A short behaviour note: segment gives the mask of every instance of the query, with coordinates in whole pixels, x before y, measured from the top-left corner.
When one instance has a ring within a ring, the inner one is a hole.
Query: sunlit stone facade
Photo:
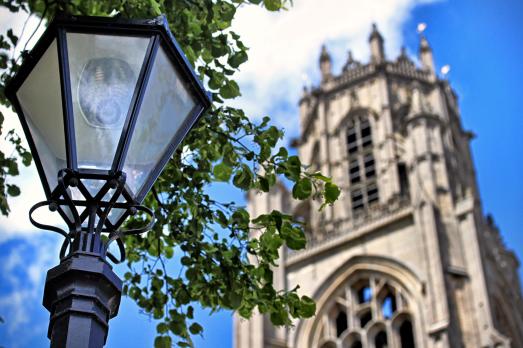
[[[342,190],[339,202],[320,212],[318,201],[294,202],[282,184],[268,194],[252,192],[248,195],[250,213],[255,216],[278,208],[307,223],[308,249],[299,252],[281,251],[281,266],[274,270],[274,281],[277,288],[291,289],[300,284],[300,293],[313,297],[317,304],[317,315],[312,319],[296,321],[293,328],[275,328],[260,314],[248,321],[235,317],[234,341],[237,348],[287,347],[305,348],[412,347],[523,347],[523,303],[517,270],[519,264],[514,254],[505,248],[493,220],[483,215],[469,144],[474,135],[462,128],[456,95],[447,81],[436,76],[430,45],[424,37],[420,37],[419,64],[414,63],[404,52],[395,60],[386,60],[381,33],[374,26],[369,39],[371,55],[370,63],[364,64],[356,61],[350,56],[339,76],[332,73],[330,54],[323,48],[320,57],[321,85],[305,92],[300,101],[301,136],[296,142],[301,160],[333,178]]]

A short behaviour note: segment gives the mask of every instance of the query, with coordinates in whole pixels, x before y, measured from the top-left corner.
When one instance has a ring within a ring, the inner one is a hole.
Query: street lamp
[[[126,20],[119,18],[64,16],[54,19],[7,87],[5,92],[18,114],[37,167],[47,200],[32,207],[29,214],[31,222],[37,227],[61,233],[65,238],[60,254],[60,264],[47,272],[43,303],[51,313],[48,334],[52,347],[103,347],[107,337],[109,319],[117,315],[121,294],[122,282],[113,271],[107,260],[117,263],[125,260],[124,235],[146,232],[154,222],[153,212],[140,204],[180,143],[200,116],[209,108],[211,101],[171,33],[164,16],[151,20]],[[68,231],[34,221],[32,213],[41,206],[47,206],[61,215],[68,227]],[[124,231],[118,229],[127,218],[139,211],[150,215],[150,224],[143,228]],[[107,249],[114,241],[119,247],[119,259]]]

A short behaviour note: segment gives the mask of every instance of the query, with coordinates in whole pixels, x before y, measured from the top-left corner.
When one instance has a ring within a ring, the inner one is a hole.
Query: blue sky
[[[274,117],[275,122],[286,129],[287,139],[298,133],[296,103],[303,84],[314,84],[318,81],[317,60],[321,44],[326,43],[331,51],[337,71],[345,61],[347,49],[352,48],[357,59],[367,61],[368,54],[367,39],[372,21],[376,21],[385,38],[388,58],[395,58],[402,44],[406,45],[408,53],[415,57],[419,41],[415,29],[419,22],[427,23],[426,35],[433,49],[437,66],[451,65],[448,77],[458,94],[465,129],[473,131],[477,136],[472,145],[479,185],[485,213],[492,213],[508,247],[523,260],[523,235],[520,221],[523,208],[523,185],[520,179],[523,168],[523,105],[523,69],[520,64],[523,59],[523,28],[523,2],[515,0],[495,1],[486,0],[442,1],[391,0],[368,2],[345,0],[295,1],[295,7],[282,14],[267,14],[255,9],[242,10],[234,25],[250,47],[250,59],[239,76],[244,96],[236,103],[248,110],[254,118],[268,114]],[[0,325],[0,347],[48,347],[46,335],[48,314],[41,304],[45,270],[57,263],[58,240],[53,234],[34,231],[27,222],[27,208],[41,198],[33,169],[24,171],[18,181],[26,193],[13,203],[13,213],[8,219],[0,218],[0,314],[7,321]],[[117,318],[111,321],[108,347],[152,347],[156,324],[140,312],[133,302],[124,298]],[[230,312],[222,312],[211,315],[199,310],[198,318],[205,329],[204,338],[196,338],[196,347],[232,347],[232,321]],[[213,188],[211,194],[227,195],[241,204],[245,202],[242,194],[219,185]],[[12,23],[4,12],[0,12],[0,23]],[[16,124],[12,117],[8,124]],[[121,274],[125,268],[116,268]]]

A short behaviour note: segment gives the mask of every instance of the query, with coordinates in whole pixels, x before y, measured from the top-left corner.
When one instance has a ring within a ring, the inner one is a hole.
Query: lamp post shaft
[[[48,336],[51,341],[51,348],[101,348],[105,345],[109,327],[109,319],[116,316],[120,303],[122,283],[110,266],[98,253],[75,252],[61,261],[59,265],[48,271],[45,287],[43,303],[50,313],[50,320],[48,332]]]

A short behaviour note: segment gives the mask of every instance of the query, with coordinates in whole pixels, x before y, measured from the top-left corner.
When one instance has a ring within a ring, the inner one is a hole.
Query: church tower
[[[289,347],[302,348],[523,347],[523,302],[517,271],[519,264],[514,254],[505,247],[492,217],[483,215],[469,143],[474,134],[463,129],[456,95],[447,81],[436,76],[431,46],[425,36],[420,35],[419,66],[408,57],[404,49],[395,60],[386,60],[382,36],[374,25],[369,40],[371,58],[367,64],[356,61],[351,53],[339,76],[331,71],[331,58],[326,47],[322,48],[319,62],[322,78],[319,86],[304,91],[300,104],[301,137],[296,141],[301,161],[333,178],[343,191],[337,203],[320,211],[317,200],[293,201],[285,187],[280,185],[268,194],[249,193],[249,209],[252,217],[278,208],[306,222],[307,248],[301,251],[281,250],[280,266],[274,270],[275,287],[287,289],[300,285],[300,293],[312,297],[317,303],[316,317],[295,322],[293,328],[275,328],[260,314],[247,321],[235,317],[235,348]]]

